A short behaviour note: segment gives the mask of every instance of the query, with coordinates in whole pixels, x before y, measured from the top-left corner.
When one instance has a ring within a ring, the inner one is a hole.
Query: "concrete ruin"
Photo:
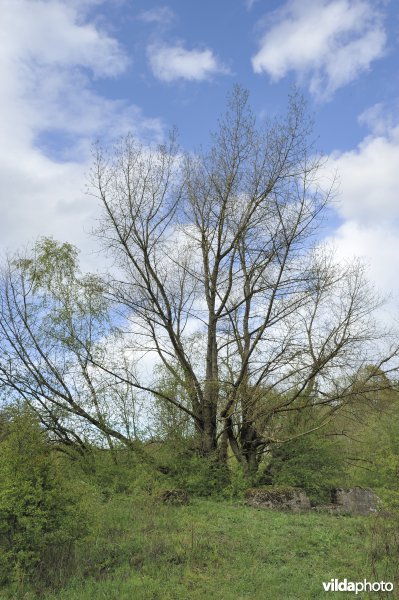
[[[311,503],[304,490],[298,488],[287,486],[266,486],[258,488],[252,488],[246,491],[245,497],[247,505],[257,508],[288,510],[296,512],[311,510]],[[377,512],[379,508],[379,498],[371,489],[358,487],[345,489],[339,488],[332,490],[331,503],[314,507],[317,512],[327,512],[331,514],[342,515],[365,516],[373,514]]]
[[[286,486],[269,486],[261,488],[252,488],[246,491],[245,497],[247,505],[257,508],[262,508],[288,510],[297,512],[303,510],[307,510],[311,508],[310,500],[302,489]]]
[[[342,514],[357,515],[361,515],[366,516],[377,512],[380,499],[372,490],[368,488],[355,487],[346,489],[341,488],[337,488],[332,491],[332,506],[336,507],[337,511]]]

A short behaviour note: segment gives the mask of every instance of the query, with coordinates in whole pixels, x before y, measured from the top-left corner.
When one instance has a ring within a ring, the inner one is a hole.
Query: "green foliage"
[[[389,489],[399,491],[399,407],[396,401],[385,411],[370,415],[365,425],[360,424],[348,442],[348,452],[353,458],[348,469],[348,476],[357,485]]]
[[[339,485],[344,468],[344,464],[340,445],[334,437],[334,440],[314,434],[310,434],[278,446],[274,448],[271,461],[266,470],[265,482],[280,485],[287,485],[302,488],[307,492],[312,502],[316,503],[329,501],[331,488]]]
[[[170,464],[173,475],[173,479],[178,487],[186,490],[191,494],[202,497],[208,497],[222,495],[225,489],[230,483],[230,474],[227,467],[219,461],[217,456],[204,457],[197,454],[190,446],[188,441],[184,444],[180,442],[179,451],[175,450],[175,454],[171,456]]]
[[[35,245],[33,256],[21,258],[16,261],[16,265],[27,274],[34,285],[36,290],[40,288],[51,290],[63,288],[66,290],[68,286],[73,280],[78,268],[78,261],[77,263],[78,252],[76,248],[69,243],[60,243],[51,238],[43,237],[38,239]]]
[[[88,453],[80,458],[75,466],[78,470],[79,476],[84,478],[95,492],[105,503],[116,496],[125,495],[132,497],[155,494],[165,486],[172,485],[172,481],[162,473],[150,466],[139,461],[133,451],[122,447],[109,450],[92,448]]]
[[[161,397],[154,396],[153,403],[153,419],[152,428],[160,439],[172,441],[175,443],[186,440],[192,436],[193,432],[193,427],[192,420],[189,415],[171,403]],[[173,399],[177,399],[181,405],[189,409],[191,408],[189,396],[185,384],[184,375],[176,364],[176,369],[177,377],[172,376],[170,372],[162,365],[158,365],[153,369],[157,379],[156,390],[162,394]]]
[[[27,578],[34,579],[44,585],[49,578],[54,584],[54,567],[60,572],[73,558],[73,550],[74,540],[81,534],[83,529],[77,509],[77,501],[68,489],[60,471],[60,465],[47,443],[38,423],[29,410],[23,409],[1,414],[0,443],[0,547],[1,551],[0,574],[0,582],[14,581],[20,582]]]
[[[58,242],[50,238],[43,237],[38,239],[31,252],[24,257],[16,259],[13,263],[20,273],[26,287],[31,288],[31,303],[42,310],[43,328],[43,333],[64,344],[65,350],[77,343],[76,336],[86,334],[80,341],[88,341],[86,329],[89,325],[86,320],[90,321],[91,327],[95,322],[98,328],[101,323],[107,319],[108,305],[103,293],[103,285],[99,277],[93,274],[80,275],[78,259],[78,250],[72,244]]]
[[[240,500],[244,498],[245,491],[248,487],[248,479],[245,475],[241,465],[232,459],[229,466],[229,481],[227,485],[222,489],[221,494],[222,497],[227,499],[234,500]]]

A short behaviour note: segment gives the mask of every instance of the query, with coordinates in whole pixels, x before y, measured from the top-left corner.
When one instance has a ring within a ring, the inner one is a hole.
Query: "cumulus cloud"
[[[338,209],[344,219],[354,219],[361,224],[374,224],[399,218],[399,203],[398,199],[399,181],[399,125],[384,135],[371,135],[366,137],[356,149],[342,153],[332,153],[329,163],[330,167],[338,170],[341,179],[342,199]]]
[[[181,44],[174,45],[158,44],[150,44],[147,50],[150,66],[155,77],[163,81],[168,82],[180,79],[192,81],[201,81],[206,80],[217,74],[224,74],[229,72],[215,56],[212,50],[208,49],[195,49],[189,50],[184,48]]]
[[[276,82],[293,70],[302,80],[308,81],[311,92],[320,99],[327,99],[339,88],[352,81],[369,68],[372,62],[384,55],[386,36],[381,17],[374,4],[367,0],[309,0],[305,2],[298,0],[291,0],[280,9],[274,12],[264,24],[266,29],[260,41],[258,52],[252,58],[254,73],[266,73]]]
[[[387,113],[385,123],[381,105],[376,105],[363,113],[360,120],[370,125],[372,132],[353,150],[341,153],[335,152],[330,157],[329,168],[337,169],[340,175],[341,198],[336,208],[342,222],[332,236],[339,257],[361,256],[369,266],[371,279],[383,293],[393,295],[391,309],[397,310],[399,299],[399,281],[393,274],[399,261],[399,203],[398,199],[399,181],[399,120],[396,118],[396,126],[391,125],[394,118],[393,113]]]
[[[148,131],[160,136],[161,126],[157,120],[144,119],[139,108],[122,101],[109,100],[96,92],[94,84],[97,78],[116,77],[125,71],[129,64],[129,58],[117,41],[90,19],[88,10],[100,0],[6,0],[2,3],[2,17],[0,21],[0,36],[2,40],[2,52],[0,56],[0,184],[2,191],[0,206],[2,217],[0,221],[1,251],[24,245],[40,235],[52,235],[72,242],[87,249],[90,245],[85,232],[90,230],[96,208],[91,200],[84,194],[85,174],[88,168],[88,149],[93,138],[120,134],[130,129],[144,135]],[[59,151],[56,159],[50,147]]]
[[[67,67],[73,65],[90,69],[96,76],[109,76],[118,75],[126,68],[128,59],[116,40],[112,38],[91,23],[82,23],[79,18],[79,11],[71,4],[57,1],[29,0],[14,0],[5,4],[5,8],[2,12],[1,31],[3,46],[6,56],[15,60],[24,60],[44,66],[53,66],[59,68]]]
[[[392,262],[398,260],[398,229],[393,225],[385,224],[385,226],[377,224],[373,227],[363,225],[355,220],[350,220],[343,223],[336,231],[332,237],[337,257],[343,259],[354,257],[360,257],[366,263],[370,280],[375,284],[376,289],[381,291],[386,296],[393,295],[397,304],[399,297],[399,282],[392,277]]]

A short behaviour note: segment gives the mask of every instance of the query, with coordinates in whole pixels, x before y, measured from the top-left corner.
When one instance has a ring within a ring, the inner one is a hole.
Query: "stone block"
[[[310,501],[306,494],[302,489],[288,486],[266,486],[264,487],[247,489],[245,496],[247,505],[257,508],[288,510],[297,512],[303,510],[309,510],[311,506]]]

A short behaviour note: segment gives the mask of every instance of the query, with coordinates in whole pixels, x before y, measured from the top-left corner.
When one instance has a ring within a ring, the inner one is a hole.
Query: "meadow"
[[[394,564],[386,563],[385,547],[378,550],[373,534],[379,523],[379,517],[348,517],[314,513],[296,514],[250,508],[237,501],[193,499],[188,506],[170,506],[161,504],[150,497],[117,493],[106,499],[93,489],[85,496],[85,508],[88,515],[89,529],[69,556],[51,566],[51,586],[46,587],[37,579],[34,587],[22,583],[6,588],[0,595],[3,600],[31,600],[40,597],[50,600],[189,600],[213,599],[218,600],[297,600],[318,599],[326,596],[321,583],[332,578],[375,581],[375,564],[387,580],[394,580]],[[339,592],[338,596],[349,596]]]

